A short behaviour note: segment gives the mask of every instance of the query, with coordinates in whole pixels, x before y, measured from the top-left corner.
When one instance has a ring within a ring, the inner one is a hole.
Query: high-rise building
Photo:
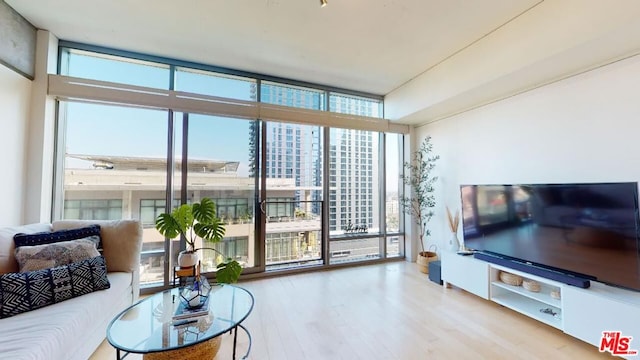
[[[295,185],[299,190],[295,193],[295,202],[310,201],[303,205],[297,204],[305,210],[320,216],[322,195],[322,140],[321,127],[288,123],[271,122],[267,125],[266,144],[266,178],[277,178],[294,179]],[[324,105],[324,93],[308,89],[264,82],[261,85],[260,98],[261,102],[278,105],[320,110]]]
[[[378,140],[372,132],[332,128],[331,132],[329,164],[329,230],[335,233],[353,227],[370,229],[379,227],[378,165]],[[268,178],[293,178],[300,191],[296,192],[296,201],[314,200],[310,206],[314,214],[320,214],[322,195],[322,128],[317,126],[270,122],[267,127],[266,146],[267,152],[266,173]],[[278,84],[261,83],[260,100],[265,103],[313,109],[323,109],[325,105],[326,93],[297,87]],[[379,102],[352,96],[330,95],[330,111],[354,115],[371,116],[381,116],[381,107]]]
[[[361,232],[365,232],[371,229],[379,229],[379,224],[378,167],[377,161],[378,155],[378,142],[373,132],[354,130],[332,129],[329,162],[329,230],[335,232],[356,228]]]
[[[379,144],[378,133],[367,131],[332,128],[330,136],[329,177],[329,225],[330,231],[338,232],[345,229],[359,229],[356,231],[380,230],[379,204]],[[329,108],[333,112],[372,117],[382,117],[380,102],[354,96],[342,95],[331,95]]]

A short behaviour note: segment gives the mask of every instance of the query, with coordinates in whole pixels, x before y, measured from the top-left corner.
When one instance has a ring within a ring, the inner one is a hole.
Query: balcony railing
[[[262,206],[266,217],[266,265],[270,268],[288,268],[308,265],[310,263],[318,263],[322,258],[322,215],[323,201],[272,201],[266,200]]]

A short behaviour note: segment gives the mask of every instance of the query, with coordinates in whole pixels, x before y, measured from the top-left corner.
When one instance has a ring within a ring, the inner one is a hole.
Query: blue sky
[[[166,150],[168,119],[168,111],[81,103],[67,103],[67,119],[66,152],[72,154],[159,157],[166,157]],[[189,157],[194,158],[234,161],[239,161],[241,165],[239,171],[241,176],[247,176],[249,129],[249,121],[194,114],[190,114],[190,130]],[[94,79],[165,89],[169,89],[169,72],[168,68],[108,60],[94,57],[73,54],[68,61],[69,75]],[[247,100],[251,99],[250,82],[208,76],[198,73],[179,71],[176,77],[176,87],[180,90]],[[174,117],[177,130],[175,146],[179,154],[181,145],[182,113],[175,113]]]
[[[166,158],[167,149],[168,111],[79,103],[68,103],[66,147],[67,153],[76,154],[154,157]],[[249,122],[245,120],[230,119],[203,115],[190,114],[189,158],[234,161],[241,162],[241,176],[246,176],[249,156]],[[182,112],[175,114],[177,127],[175,145],[176,153],[180,154],[181,140]]]

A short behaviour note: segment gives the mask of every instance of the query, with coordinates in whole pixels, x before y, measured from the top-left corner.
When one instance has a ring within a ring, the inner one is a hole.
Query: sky
[[[69,102],[67,106],[66,152],[72,154],[155,157],[166,158],[167,148],[168,111],[105,105]],[[248,176],[249,144],[249,121],[196,114],[190,114],[189,154],[190,158],[232,161],[240,161],[239,176]],[[165,89],[169,89],[169,69],[145,64],[135,64],[73,54],[68,60],[69,75],[74,76]],[[244,100],[251,100],[250,82],[209,76],[193,72],[179,71],[176,77],[176,90],[228,97]],[[174,113],[175,139],[175,149],[181,149],[182,112]]]

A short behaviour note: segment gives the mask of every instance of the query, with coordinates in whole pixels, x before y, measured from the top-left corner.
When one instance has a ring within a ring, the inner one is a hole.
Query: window
[[[318,126],[266,121],[266,134],[262,133],[262,121],[183,113],[176,110],[155,110],[136,106],[100,105],[88,98],[78,102],[60,102],[58,121],[60,130],[58,162],[63,168],[61,179],[56,185],[55,218],[117,219],[139,217],[144,225],[141,281],[143,285],[160,284],[182,245],[178,239],[164,240],[154,229],[155,218],[167,209],[166,198],[172,198],[189,203],[208,197],[216,203],[218,216],[223,218],[227,226],[227,232],[223,242],[211,246],[240,261],[245,266],[285,267],[291,264],[317,264],[334,260],[322,259],[323,222],[329,222],[329,240],[344,235],[342,227],[349,223],[366,226],[369,231],[356,239],[328,244],[330,249],[341,262],[364,260],[381,256],[380,244],[384,244],[383,235],[393,221],[381,217],[392,212],[387,207],[392,185],[380,190],[378,169],[383,169],[384,161],[397,164],[400,153],[388,155],[393,146],[386,144],[386,158],[379,158],[379,132],[325,128]],[[60,74],[133,85],[293,107],[375,117],[382,117],[382,100],[336,92],[321,86],[312,87],[281,83],[237,71],[196,64],[192,68],[172,59],[142,60],[88,51],[92,47],[66,43],[79,48],[61,47],[60,52]],[[258,189],[266,194],[265,217],[254,217],[256,199],[262,196]],[[215,270],[216,256],[212,251],[203,260],[205,271]],[[256,234],[261,227],[253,221],[261,218],[267,221],[264,234]],[[187,149],[186,170],[182,167],[182,149]],[[168,162],[176,163],[173,173],[166,176]],[[174,149],[167,149],[169,135],[173,137]],[[323,193],[325,180],[329,182],[329,193]],[[323,205],[328,207],[328,218],[323,218]],[[174,193],[170,195],[167,180],[171,180]],[[328,161],[329,174],[324,173],[324,161]],[[264,178],[267,188],[256,187]],[[268,161],[260,163],[263,150]],[[266,254],[262,260],[254,257],[259,253]],[[386,177],[395,175],[387,168]],[[172,254],[163,253],[168,245]],[[325,158],[324,145],[330,154]],[[116,137],[119,146],[112,146]]]
[[[403,163],[396,160],[401,156],[402,137],[394,134],[385,134],[385,141],[386,149],[385,154],[386,158],[385,167],[386,172],[385,207],[385,217],[386,231],[393,233],[400,232],[401,228],[400,215],[401,209],[399,203],[399,197],[401,194],[400,178],[401,172],[400,164]],[[371,194],[371,188],[368,193]]]
[[[175,80],[175,89],[181,91],[200,94],[223,97],[241,100],[256,100],[256,94],[257,82],[253,79],[217,73],[201,70],[182,67],[178,67],[176,71]]]
[[[382,117],[382,101],[374,99],[356,96],[331,92],[329,98],[330,108],[329,110],[333,112],[373,117]],[[360,139],[367,139],[368,135],[362,135]]]
[[[300,108],[320,110],[324,110],[325,96],[325,92],[320,90],[283,84],[269,81],[261,81],[261,102]]]
[[[252,207],[249,206],[249,199],[245,198],[225,198],[215,199],[214,197],[213,201],[215,202],[217,210],[217,216],[226,221],[235,223],[239,221],[248,221],[253,215]]]
[[[164,89],[169,89],[170,85],[169,66],[162,64],[122,57],[68,48],[64,48],[61,52],[61,74],[76,77],[133,85]]]
[[[65,200],[64,207],[64,218],[67,219],[92,220],[118,220],[122,218],[122,199],[114,200],[107,200],[85,199],[83,200]]]
[[[203,268],[208,269],[215,268],[220,261],[226,259],[231,258],[237,261],[242,265],[246,265],[249,258],[249,237],[240,237],[226,236],[222,242],[216,243],[212,243],[204,242],[202,253],[203,254],[202,263]],[[215,251],[207,250],[207,248],[213,248],[224,255],[221,255]]]
[[[147,224],[143,234],[141,284],[157,283],[164,280],[164,240],[151,225],[158,210],[155,205],[145,203],[147,209],[142,211],[143,199],[161,199],[166,197],[166,158],[158,158],[156,154],[166,154],[166,143],[168,128],[168,113],[164,111],[119,106],[69,102],[61,102],[59,107],[60,117],[66,120],[64,137],[67,142],[61,148],[67,151],[58,155],[64,158],[61,183],[56,183],[57,190],[64,202],[62,208],[56,217],[64,219],[111,219],[136,218]],[[117,146],[113,145],[117,138]]]
[[[281,263],[285,263],[293,261],[311,261],[319,259],[320,247],[319,230],[316,231],[282,232],[266,234],[266,259],[267,263],[273,266]]]
[[[186,187],[185,191],[187,200],[197,202],[204,198],[212,199],[216,205],[216,215],[224,221],[226,230],[224,240],[213,247],[223,249],[227,257],[235,258],[246,268],[254,267],[256,263],[254,245],[256,241],[253,200],[256,192],[255,180],[251,175],[250,169],[255,160],[257,153],[253,142],[255,134],[251,133],[252,123],[241,119],[194,114],[188,114],[188,145],[188,170],[185,174],[177,170],[174,183],[179,184],[182,176],[186,176]],[[207,261],[202,263],[203,272],[214,272],[218,266],[213,252],[209,251]],[[179,153],[184,145],[181,140],[176,143],[176,158],[180,157]],[[203,240],[203,247],[212,247]],[[179,114],[178,118],[183,119],[183,114]]]
[[[155,227],[155,220],[158,216],[166,211],[166,200],[144,200],[140,200],[140,219],[144,227]]]
[[[266,212],[268,219],[272,220],[284,217],[294,217],[294,206],[295,198],[269,198],[267,202],[266,208]]]
[[[358,159],[362,158],[370,154],[377,157],[378,153],[377,141],[370,147],[365,148],[364,151],[358,151],[350,155],[341,156],[341,166],[336,177],[340,178],[339,186],[332,188],[330,196],[332,196],[340,194],[341,199],[340,208],[330,207],[329,214],[335,214],[338,223],[348,223],[350,213],[359,212],[361,208],[371,206],[373,202],[377,202],[376,198],[368,199],[361,199],[362,190],[361,187],[379,188],[377,175],[371,178],[364,180],[359,176],[360,172],[367,171],[377,171],[378,167],[371,169],[366,165],[359,163]],[[363,136],[370,136],[369,132],[356,130],[336,129],[332,128],[330,131],[330,141],[332,147],[336,147],[350,148],[356,140]],[[373,224],[371,231],[379,232],[379,225],[380,221],[375,214],[371,219],[361,219],[362,224],[354,224],[354,226],[370,224],[369,223]],[[332,231],[331,236],[336,235],[342,235],[341,229],[333,227],[329,229]],[[332,158],[330,161],[338,160]]]

